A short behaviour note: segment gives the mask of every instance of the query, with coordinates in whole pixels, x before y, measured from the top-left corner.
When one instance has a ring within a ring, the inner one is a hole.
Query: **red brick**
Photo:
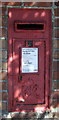
[[[53,74],[53,79],[55,80],[59,80],[59,71],[55,71]]]
[[[56,18],[55,23],[56,28],[58,26],[59,28],[59,19],[57,19]]]
[[[0,101],[0,110],[6,110],[6,103],[1,103]]]
[[[7,72],[0,72],[0,80],[7,80]]]
[[[55,10],[55,16],[59,16],[59,8],[58,8],[56,9]]]
[[[59,82],[55,81],[54,83],[53,81],[53,89],[59,89]]]
[[[25,7],[26,6],[30,6],[43,7],[47,7],[52,5],[52,3],[48,2],[44,3],[46,2],[24,2]]]
[[[0,82],[0,90],[6,90],[6,82]]]
[[[59,48],[59,40],[54,40],[53,43],[53,47],[55,48]]]
[[[53,69],[55,70],[59,70],[59,61],[55,62],[57,61],[53,62]]]
[[[59,30],[55,30],[55,37],[59,38]]]

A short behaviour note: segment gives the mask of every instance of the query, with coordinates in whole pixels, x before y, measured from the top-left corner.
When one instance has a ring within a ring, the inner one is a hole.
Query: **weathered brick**
[[[6,13],[6,7],[2,7],[2,15],[3,17]]]
[[[55,19],[55,26],[57,27],[58,26],[59,28],[59,19]]]
[[[59,30],[56,29],[55,32],[55,37],[59,38]]]
[[[6,70],[7,70],[7,62],[0,62],[0,70],[3,70],[1,69]]]
[[[0,80],[7,80],[7,72],[0,72]]]
[[[2,36],[5,37],[7,36],[7,31],[4,27],[2,30]]]
[[[0,49],[0,59],[2,59],[2,51]]]
[[[52,95],[52,96],[55,100],[57,97],[57,95],[59,99],[59,91],[54,91]]]
[[[7,21],[5,16],[3,19],[2,17],[2,25],[3,27],[7,27]]]
[[[8,93],[4,92],[2,94],[2,100],[5,101],[6,100],[7,102],[8,96],[7,98],[7,94]],[[0,94],[1,96],[1,92]]]
[[[17,6],[23,4],[20,2],[2,2],[2,5],[10,5],[15,6],[13,5]]]
[[[59,16],[59,8],[58,8],[54,10],[55,14],[55,16]]]
[[[0,110],[6,110],[6,103],[4,103],[0,102]]]
[[[47,3],[43,2],[24,2],[24,6],[30,6],[43,7],[47,7],[52,5],[52,3],[50,2],[45,2]]]
[[[7,70],[7,62],[2,62],[2,69]]]
[[[52,5],[52,2],[45,2],[47,3],[43,2],[24,2],[24,5],[27,6],[42,6],[40,7],[44,6],[48,6],[48,7]],[[11,5],[14,6],[12,5],[18,6],[22,5],[22,2],[4,2],[1,4],[6,5]]]
[[[2,35],[2,29],[0,27],[0,38]]]
[[[2,5],[2,2],[0,2],[0,5]]]
[[[2,40],[0,40],[0,48],[2,48]]]
[[[54,55],[52,56],[56,59],[59,59],[59,51],[54,51]]]
[[[56,98],[55,102],[53,99],[51,104],[53,108],[59,107],[59,100],[58,102]]]
[[[59,61],[56,62],[55,60],[53,63],[53,69],[55,70],[59,70]]]
[[[53,79],[55,80],[59,80],[59,71],[55,71],[54,73],[53,71]]]
[[[0,100],[2,100],[2,92],[0,92]]]
[[[32,2],[27,2],[25,3],[24,1],[24,6],[30,6],[34,3]]]
[[[2,82],[0,82],[0,90],[2,90]]]
[[[2,62],[0,62],[0,70],[2,70]]]
[[[7,59],[7,50],[3,50],[2,53],[2,59]]]
[[[2,16],[2,8],[0,6],[0,16]]]
[[[55,48],[59,48],[59,40],[54,40],[53,43],[53,47]]]
[[[0,48],[7,49],[7,40],[3,39],[1,40],[0,38]],[[6,52],[5,51],[5,53],[6,53]]]
[[[0,91],[0,100],[2,100],[2,93]]]
[[[9,2],[2,2],[2,5],[8,5]]]
[[[0,37],[6,37],[7,35],[7,30],[4,28],[0,28]]]
[[[0,90],[6,90],[7,89],[6,84],[8,83],[4,82],[0,82]]]
[[[52,107],[59,107],[59,91],[55,91],[52,93],[51,102]]]
[[[2,48],[7,49],[7,40],[3,39],[5,40],[2,40]]]
[[[56,82],[53,82],[53,89],[59,89],[59,82],[58,81],[54,81]]]
[[[54,3],[56,4],[54,5],[59,6],[59,1]]]
[[[2,17],[0,17],[0,26],[2,26]]]

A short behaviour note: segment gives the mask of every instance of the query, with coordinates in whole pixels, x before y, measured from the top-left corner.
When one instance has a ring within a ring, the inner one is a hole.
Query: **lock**
[[[28,41],[28,47],[33,47],[33,41]]]
[[[20,75],[18,81],[22,81],[22,75]]]
[[[22,80],[22,75],[20,75],[20,80]]]

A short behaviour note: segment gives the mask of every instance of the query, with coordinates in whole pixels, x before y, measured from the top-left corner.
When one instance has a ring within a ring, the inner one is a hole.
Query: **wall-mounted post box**
[[[23,111],[23,110],[27,111],[31,111],[31,110],[35,111],[38,105],[39,107],[39,108],[43,106],[44,107],[48,107],[49,105],[50,87],[50,82],[51,76],[50,72],[51,66],[51,33],[52,35],[51,28],[52,30],[51,24],[52,20],[51,19],[51,10],[39,9],[23,9],[9,8],[8,13],[8,89],[9,93],[8,96],[9,101],[8,106],[9,111]]]

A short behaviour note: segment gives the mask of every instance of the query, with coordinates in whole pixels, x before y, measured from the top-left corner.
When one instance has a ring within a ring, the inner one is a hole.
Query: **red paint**
[[[24,111],[22,110],[28,111],[33,110],[33,111],[37,110],[37,105],[39,105],[40,110],[42,106],[42,109],[49,106],[49,102],[50,88],[50,72],[51,64],[50,66],[51,60],[51,25],[51,10],[29,9],[21,9],[9,8],[8,15],[9,15],[8,22],[8,85],[9,97],[8,110],[11,111]],[[36,73],[22,73],[22,57],[21,53],[22,48],[38,48],[38,72]],[[27,24],[31,23],[40,24],[44,24],[43,32],[42,30],[29,30],[31,31],[25,30],[17,30],[17,26],[18,22],[20,25],[22,21],[22,24],[28,23]],[[33,46],[31,47],[28,46],[28,41],[32,41],[33,42]]]

